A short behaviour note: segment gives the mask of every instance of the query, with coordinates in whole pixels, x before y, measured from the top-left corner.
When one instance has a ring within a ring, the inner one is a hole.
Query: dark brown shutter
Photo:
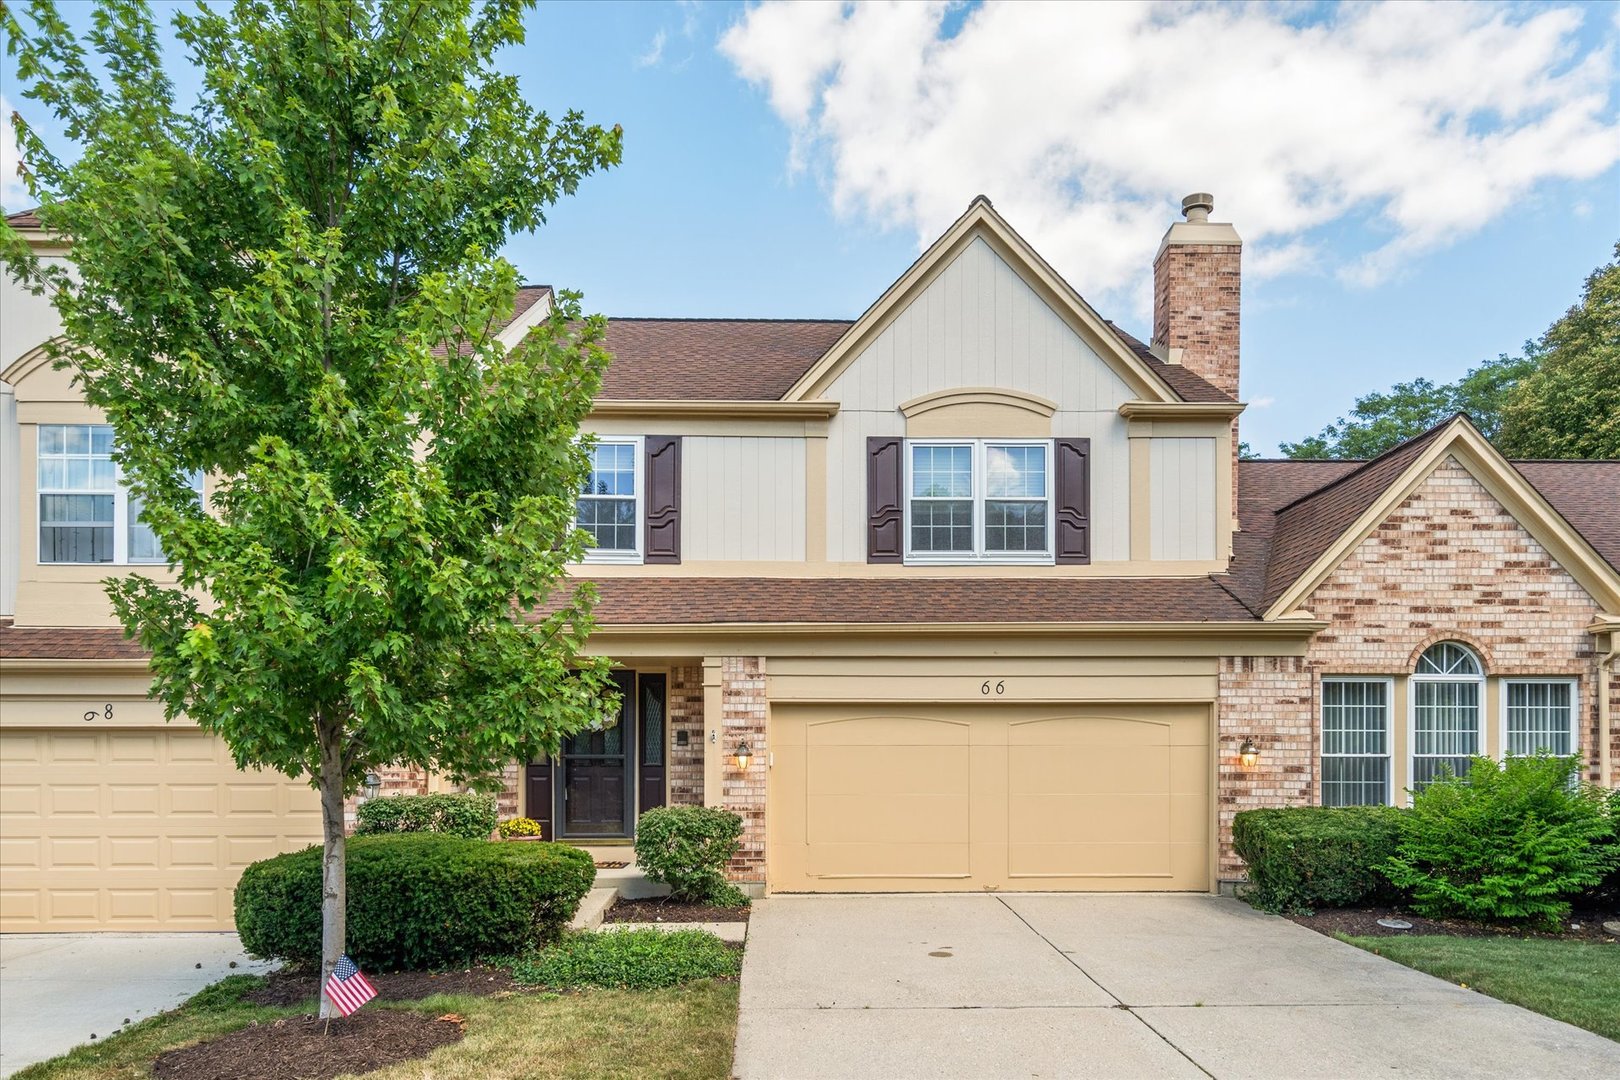
[[[680,535],[681,439],[677,436],[645,436],[646,512],[644,562],[651,564],[678,564],[681,560]]]
[[[551,840],[555,839],[553,805],[553,764],[548,761],[530,763],[526,768],[526,816],[540,824],[542,840]]]
[[[898,563],[903,561],[903,438],[896,436],[876,436],[867,438],[868,563]]]
[[[1089,537],[1090,519],[1089,438],[1054,440],[1054,490],[1056,498],[1055,561],[1059,564],[1088,564],[1091,560]]]

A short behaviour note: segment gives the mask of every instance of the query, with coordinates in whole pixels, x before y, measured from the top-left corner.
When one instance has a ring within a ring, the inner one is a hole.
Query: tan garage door
[[[1208,709],[1184,706],[962,708],[958,707],[779,706],[772,711],[769,822],[771,888],[783,891],[1041,890],[1207,890],[1210,882],[1211,770]]]
[[[321,834],[318,797],[308,786],[272,772],[237,771],[222,741],[194,730],[144,729],[87,732],[35,729],[0,730],[0,931],[153,930],[219,930],[233,927],[233,889],[243,867],[259,859],[316,842]]]

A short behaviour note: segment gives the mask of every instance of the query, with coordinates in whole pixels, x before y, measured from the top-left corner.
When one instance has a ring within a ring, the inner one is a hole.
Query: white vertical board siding
[[[1059,403],[1051,424],[1054,436],[1092,439],[1093,562],[1121,561],[1129,558],[1129,456],[1125,421],[1116,413],[1120,404],[1136,396],[1119,376],[981,239],[975,239],[837,378],[823,396],[842,405],[831,424],[828,442],[828,560],[862,563],[866,558],[865,443],[867,436],[905,434],[899,404],[929,392],[967,386],[987,386],[1033,393]]]
[[[802,561],[805,556],[805,440],[799,437],[685,436],[682,447],[681,535],[683,561]]]
[[[20,430],[17,420],[15,398],[9,385],[0,382],[0,616],[14,616],[20,561]]]
[[[1152,526],[1151,557],[1155,560],[1208,560],[1216,558],[1216,440],[1212,438],[1151,438],[1150,442]]]

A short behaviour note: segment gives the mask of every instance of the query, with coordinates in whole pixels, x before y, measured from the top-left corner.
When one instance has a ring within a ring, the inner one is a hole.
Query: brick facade
[[[666,709],[669,730],[666,742],[666,800],[669,805],[702,805],[704,801],[704,742],[705,738],[703,672],[701,664],[694,664],[672,666],[668,677]],[[685,746],[680,742],[683,732],[686,739]]]
[[[744,827],[741,846],[728,868],[728,875],[735,881],[765,881],[766,846],[765,814],[768,758],[766,734],[767,705],[764,657],[723,657],[720,664],[721,694],[720,752],[722,756],[721,804],[742,816]],[[736,746],[745,740],[754,753],[746,770],[738,770],[735,759]]]
[[[1230,850],[1231,815],[1249,807],[1319,803],[1316,769],[1319,741],[1317,701],[1323,674],[1409,676],[1422,650],[1439,641],[1458,640],[1477,650],[1490,676],[1570,676],[1578,679],[1583,751],[1589,755],[1592,778],[1597,779],[1597,659],[1588,627],[1598,609],[1591,597],[1466,469],[1449,457],[1312,593],[1303,606],[1330,625],[1314,637],[1304,660],[1223,657],[1220,679],[1220,877],[1241,876],[1242,864]],[[1237,766],[1236,747],[1246,735],[1261,748],[1261,760],[1253,771]],[[1486,715],[1486,728],[1494,728],[1499,718]]]

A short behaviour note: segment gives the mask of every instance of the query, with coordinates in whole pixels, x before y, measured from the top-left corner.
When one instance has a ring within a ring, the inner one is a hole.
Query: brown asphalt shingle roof
[[[37,215],[37,208],[10,213],[5,218],[6,223],[14,228],[24,229],[29,228],[41,228],[41,222]]]
[[[600,599],[594,613],[599,624],[810,623],[868,623],[873,624],[1065,622],[1251,621],[1251,614],[1211,578],[1152,579],[1090,578],[633,578],[596,579]]]
[[[778,400],[852,325],[847,320],[799,320],[611,318],[604,345],[613,356],[599,397],[614,400],[698,399],[703,400]]]
[[[1620,460],[1596,461],[1514,461],[1514,466],[1588,542],[1609,563],[1620,571]]]
[[[1166,363],[1148,345],[1119,327],[1111,321],[1105,320],[1106,324],[1134,354],[1161,378],[1183,402],[1231,402],[1235,399],[1183,365]]]
[[[0,659],[143,659],[148,654],[136,641],[125,639],[122,629],[97,627],[18,627],[8,622],[0,622]]]

